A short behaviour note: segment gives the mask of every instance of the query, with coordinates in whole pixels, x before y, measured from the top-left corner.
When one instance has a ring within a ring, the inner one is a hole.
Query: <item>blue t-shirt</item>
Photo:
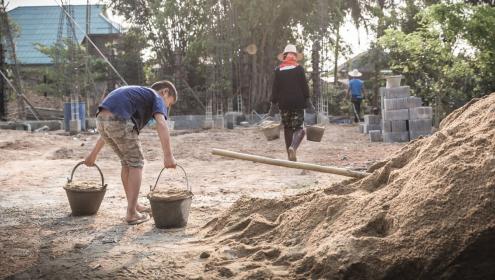
[[[151,88],[140,86],[125,86],[116,89],[109,93],[99,106],[99,109],[105,109],[111,112],[115,116],[124,120],[131,120],[135,125],[135,129],[139,132],[156,113],[163,114],[167,120],[168,111],[162,98]]]
[[[363,98],[362,94],[363,84],[364,83],[362,80],[358,79],[351,79],[349,82],[349,87],[353,98],[360,99],[362,99]]]

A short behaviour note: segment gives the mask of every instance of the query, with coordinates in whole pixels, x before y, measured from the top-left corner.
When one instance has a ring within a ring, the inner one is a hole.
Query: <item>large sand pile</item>
[[[223,215],[212,221],[205,228],[205,235],[218,244],[218,248],[209,259],[204,270],[213,277],[303,279],[495,279],[495,93],[485,98],[473,101],[449,115],[441,124],[440,130],[430,137],[412,142],[387,160],[370,168],[371,175],[361,180],[351,180],[317,191],[309,192],[280,200],[245,198],[239,200]]]

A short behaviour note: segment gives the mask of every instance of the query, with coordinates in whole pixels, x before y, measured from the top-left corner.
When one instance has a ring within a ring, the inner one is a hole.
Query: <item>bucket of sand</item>
[[[157,228],[180,228],[187,225],[188,218],[192,200],[193,194],[190,187],[186,171],[179,165],[176,166],[184,173],[185,186],[180,187],[172,186],[173,181],[168,182],[169,185],[167,189],[161,189],[157,188],[159,180],[165,168],[162,169],[159,174],[154,186],[150,186],[150,192],[147,196],[150,202],[153,217]]]
[[[261,124],[260,128],[267,140],[270,141],[278,139],[280,136],[280,123],[276,123],[272,121],[266,121]]]
[[[99,183],[87,181],[73,181],[74,175],[77,168],[85,162],[79,162],[72,170],[70,178],[64,187],[67,195],[72,213],[72,216],[80,216],[93,215],[97,213],[105,194],[107,185],[104,182],[104,178],[100,168],[96,165],[93,166],[97,168],[101,177],[101,186]]]
[[[322,138],[324,134],[325,127],[324,126],[316,125],[312,125],[310,126],[306,126],[306,137],[308,141],[319,142],[321,142]]]

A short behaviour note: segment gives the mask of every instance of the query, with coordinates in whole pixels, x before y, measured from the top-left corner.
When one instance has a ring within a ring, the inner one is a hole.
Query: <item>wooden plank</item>
[[[347,169],[328,166],[323,166],[315,164],[298,162],[294,162],[286,160],[274,159],[266,157],[234,152],[226,150],[218,149],[213,149],[211,154],[215,155],[256,162],[261,163],[291,168],[308,170],[313,171],[335,174],[343,176],[357,178],[361,178],[366,177],[370,173],[355,171]]]

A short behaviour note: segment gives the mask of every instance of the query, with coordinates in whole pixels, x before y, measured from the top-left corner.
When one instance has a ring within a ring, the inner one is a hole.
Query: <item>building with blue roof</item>
[[[67,37],[67,18],[64,16],[64,22],[60,28],[60,17],[63,12],[62,8],[58,6],[20,6],[8,12],[9,17],[18,30],[18,36],[15,38],[16,52],[18,63],[23,66],[48,65],[53,64],[51,58],[40,52],[36,48],[36,43],[48,46],[54,45],[57,41],[58,35],[61,27],[63,37]],[[118,38],[121,33],[121,26],[118,24],[109,20],[105,13],[104,5],[70,5],[73,12],[73,17],[77,25],[74,26],[75,32],[75,38],[77,42],[82,43],[85,39],[84,33],[87,27],[87,23],[86,19],[89,18],[88,27],[88,36],[100,47],[104,48],[106,42],[110,42]]]

